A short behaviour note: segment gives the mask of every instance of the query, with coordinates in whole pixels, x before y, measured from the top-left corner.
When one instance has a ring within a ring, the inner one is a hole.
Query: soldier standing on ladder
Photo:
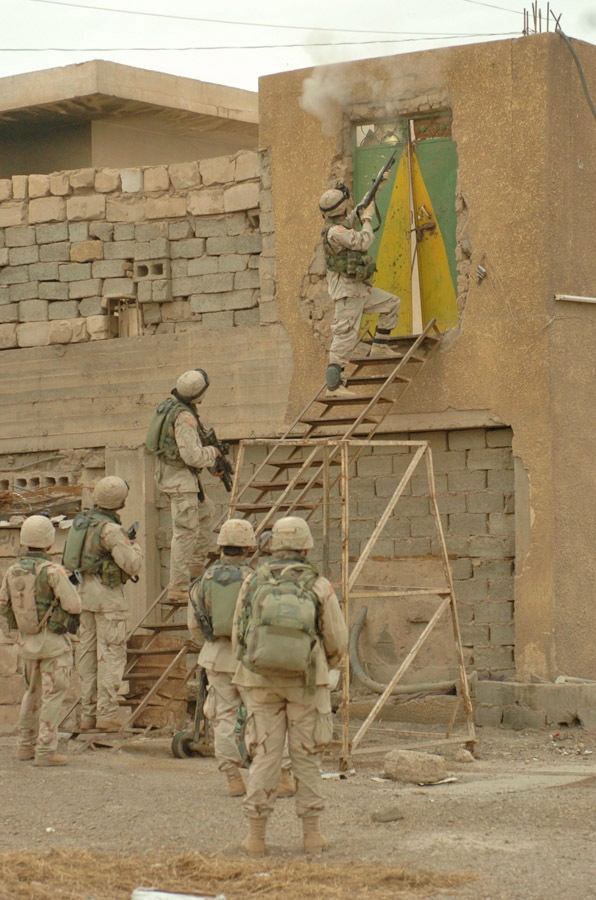
[[[400,305],[400,298],[369,284],[376,269],[375,261],[367,252],[375,239],[371,221],[375,211],[375,199],[366,207],[348,212],[349,192],[345,185],[339,183],[336,188],[326,191],[319,200],[319,208],[325,220],[322,236],[327,270],[327,284],[330,297],[334,302],[334,318],[331,326],[332,338],[326,375],[327,397],[353,399],[357,394],[348,390],[344,369],[359,340],[359,329],[364,312],[379,315],[370,353],[371,357],[395,357],[389,345],[389,335],[397,324]],[[382,186],[388,174],[380,181]]]

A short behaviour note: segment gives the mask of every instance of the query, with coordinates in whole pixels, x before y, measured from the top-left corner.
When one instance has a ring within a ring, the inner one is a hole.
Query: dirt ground
[[[279,800],[268,828],[269,857],[259,862],[246,860],[239,847],[246,828],[240,800],[225,797],[225,785],[213,758],[174,759],[168,737],[135,738],[114,749],[89,749],[77,754],[77,742],[69,740],[70,763],[65,768],[39,769],[15,760],[15,737],[0,738],[0,898],[80,898],[98,900],[129,897],[134,886],[187,889],[193,878],[181,879],[191,862],[211,867],[200,885],[233,900],[250,896],[319,898],[408,897],[456,898],[463,900],[537,900],[544,898],[596,898],[596,734],[572,728],[561,731],[512,731],[478,728],[477,758],[466,762],[456,759],[457,747],[438,747],[456,781],[429,787],[381,780],[383,754],[371,752],[375,744],[400,746],[391,723],[378,724],[353,758],[355,773],[345,778],[324,778],[324,790],[328,800],[323,826],[332,846],[320,861],[306,864],[300,851],[301,831],[292,800]],[[83,873],[112,866],[116,875],[108,885]],[[60,889],[51,880],[65,860],[73,882],[65,876]],[[324,771],[337,772],[337,760],[326,757]],[[166,861],[179,862],[175,884]],[[288,874],[300,875],[302,887],[296,888]]]

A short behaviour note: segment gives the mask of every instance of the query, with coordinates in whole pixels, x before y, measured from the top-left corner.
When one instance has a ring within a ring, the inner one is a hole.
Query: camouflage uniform
[[[334,272],[327,269],[327,281],[329,296],[334,302],[334,318],[331,327],[332,341],[329,353],[329,363],[339,365],[343,370],[359,341],[359,330],[363,314],[379,314],[376,335],[388,336],[397,324],[400,305],[399,297],[363,282],[359,282],[339,272]],[[370,219],[365,217],[360,231],[355,228],[360,220],[353,210],[346,218],[331,226],[327,232],[327,239],[332,250],[337,253],[343,249],[366,252],[375,240]]]
[[[214,723],[215,754],[220,772],[236,771],[243,761],[238,748],[235,732],[239,708],[244,702],[240,690],[231,682],[238,663],[231,648],[231,637],[220,636],[204,642],[197,662],[206,670],[209,684],[209,691],[206,707],[206,714]],[[192,589],[191,596],[199,608],[205,609],[208,614],[212,614],[212,604],[218,602],[218,582],[230,576],[229,590],[238,592],[244,579],[253,573],[252,568],[235,556],[223,557],[210,567],[196,587]]]
[[[248,713],[246,736],[247,748],[252,759],[244,805],[247,817],[257,819],[267,818],[273,810],[286,736],[294,775],[297,781],[296,812],[300,818],[318,817],[324,806],[320,773],[323,750],[331,739],[333,730],[330,694],[330,669],[337,668],[347,648],[347,630],[337,597],[329,581],[319,575],[311,588],[320,601],[320,635],[317,639],[314,654],[314,687],[306,686],[306,674],[265,676],[249,670],[240,662],[233,680],[245,694]],[[304,563],[304,556],[297,551],[285,550],[271,554],[274,562],[278,559]],[[237,623],[249,585],[249,580],[244,582],[238,598],[235,617]],[[239,645],[236,630],[233,636],[233,649]]]
[[[71,639],[68,633],[54,633],[47,625],[38,633],[27,633],[18,628],[16,638],[23,659],[25,691],[22,701],[17,732],[18,736],[17,747],[19,758],[26,759],[35,755],[36,760],[53,757],[56,753],[58,742],[58,727],[64,698],[69,684],[73,662],[73,651]],[[75,615],[81,612],[81,603],[78,593],[69,580],[63,567],[51,562],[46,553],[29,551],[27,557],[49,562],[45,567],[48,585],[64,611]],[[23,577],[14,571],[22,564],[20,559],[6,571],[0,590],[0,625],[5,633],[9,633],[9,623],[14,612],[16,595],[15,588]],[[28,577],[25,582],[23,604],[35,608],[35,577]]]
[[[190,567],[193,559],[197,567],[204,567],[211,542],[211,524],[214,512],[214,504],[205,494],[200,502],[198,474],[200,469],[213,467],[217,456],[216,448],[203,446],[197,431],[197,423],[192,411],[182,410],[174,422],[174,438],[185,467],[181,468],[170,465],[159,456],[156,463],[156,483],[158,488],[170,498],[172,526],[169,587],[171,591],[188,592],[190,580]]]
[[[101,575],[82,572],[83,582],[80,589],[82,608],[80,630],[79,672],[81,679],[82,718],[88,720],[100,719],[107,720],[116,719],[118,710],[118,695],[126,662],[126,637],[129,611],[122,582],[111,586],[102,581]],[[139,544],[130,540],[121,524],[118,516],[111,510],[101,510],[112,519],[102,526],[100,534],[100,548],[127,576],[135,576],[141,571],[142,552]]]

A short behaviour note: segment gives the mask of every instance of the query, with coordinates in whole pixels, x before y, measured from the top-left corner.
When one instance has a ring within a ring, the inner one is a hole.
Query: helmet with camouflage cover
[[[116,476],[107,476],[99,480],[94,489],[92,497],[95,505],[104,509],[113,510],[121,509],[124,505],[129,492],[128,484],[122,479]]]
[[[313,546],[313,538],[309,527],[306,521],[299,517],[294,516],[290,516],[279,519],[273,526],[270,543],[270,548],[272,552],[279,550],[310,550]]]
[[[178,396],[183,400],[189,402],[198,400],[205,392],[209,385],[209,378],[206,372],[201,368],[185,371],[177,380],[175,389]]]
[[[20,542],[22,546],[40,549],[47,549],[51,547],[55,538],[55,529],[50,519],[45,516],[37,515],[29,516],[23,523],[20,532]]]
[[[217,546],[247,547],[251,549],[256,549],[256,540],[253,527],[250,522],[244,519],[236,519],[232,518],[224,522],[218,534],[217,541]]]
[[[347,202],[350,196],[349,191],[344,185],[340,183],[335,188],[325,191],[321,196],[319,200],[319,208],[324,216],[328,217],[331,216],[335,217],[345,215]]]

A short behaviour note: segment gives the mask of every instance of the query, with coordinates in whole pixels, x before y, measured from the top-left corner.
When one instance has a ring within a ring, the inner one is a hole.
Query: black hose
[[[349,655],[351,669],[358,680],[372,692],[382,694],[386,690],[387,685],[373,680],[365,673],[359,660],[358,647],[359,638],[367,616],[368,608],[363,606],[350,632],[349,639]],[[443,681],[417,684],[397,684],[391,691],[391,695],[401,695],[425,693],[444,693],[454,690],[456,686],[455,681]]]

